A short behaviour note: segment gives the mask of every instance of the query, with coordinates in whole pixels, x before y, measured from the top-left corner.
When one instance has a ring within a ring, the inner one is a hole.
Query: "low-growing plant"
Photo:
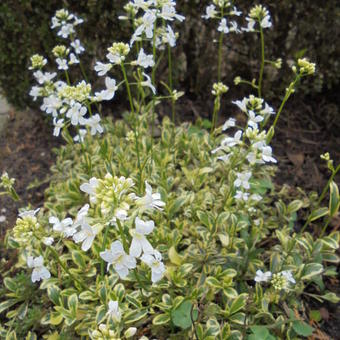
[[[220,68],[212,91],[215,103],[212,122],[200,121],[175,125],[177,99],[183,94],[172,87],[172,52],[177,36],[170,23],[185,20],[176,11],[174,1],[136,1],[129,2],[122,20],[130,20],[134,31],[130,44],[119,42],[108,48],[107,63],[97,62],[95,69],[101,77],[105,75],[105,90],[95,91],[86,80],[86,71],[80,64],[81,43],[76,37],[75,28],[82,20],[65,10],[59,10],[51,24],[70,43],[53,48],[61,79],[53,82],[58,73],[42,72],[46,59],[37,55],[31,58],[39,86],[32,89],[31,96],[43,98],[42,109],[53,116],[54,135],[62,134],[67,143],[56,151],[57,155],[44,205],[41,209],[22,211],[6,239],[7,247],[17,249],[18,261],[9,271],[3,271],[5,287],[1,289],[0,313],[5,317],[0,333],[5,339],[74,339],[78,338],[105,339],[145,338],[172,339],[295,339],[312,335],[314,328],[309,324],[310,300],[338,302],[340,298],[326,289],[325,281],[337,275],[339,232],[327,229],[332,217],[338,213],[340,201],[338,188],[334,180],[340,166],[335,167],[328,154],[323,155],[332,176],[320,196],[297,191],[293,197],[273,182],[277,166],[270,145],[277,121],[287,101],[302,78],[314,74],[316,65],[302,58],[292,67],[295,77],[288,87],[277,113],[263,100],[264,30],[271,27],[270,13],[262,5],[254,6],[247,17],[247,27],[243,28],[226,16],[242,14],[228,1],[216,0],[207,9],[204,19],[218,19],[220,36],[217,63],[221,62],[223,41],[230,32],[252,31],[260,35],[262,53],[258,80],[249,81],[238,78],[236,82],[249,84],[256,93],[234,102],[246,117],[244,125],[230,117],[221,128],[217,126],[222,97],[229,88],[220,81]],[[124,84],[130,107],[121,121],[100,120],[100,102],[111,99]],[[157,107],[162,100],[170,100],[171,116],[157,125]],[[164,56],[168,58],[168,83],[157,84],[157,67]],[[78,63],[85,79],[78,83],[69,78],[68,69]],[[115,67],[121,72],[121,82],[107,76]],[[3,187],[13,190],[13,181],[3,175]],[[160,84],[169,92],[167,96],[157,95]],[[323,206],[329,190],[329,206]],[[151,67],[150,76],[144,72]]]

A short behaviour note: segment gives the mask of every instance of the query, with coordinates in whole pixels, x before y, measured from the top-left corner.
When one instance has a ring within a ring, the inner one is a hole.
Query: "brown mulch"
[[[294,187],[298,186],[307,191],[321,191],[330,174],[319,156],[328,150],[337,165],[340,161],[340,119],[337,103],[320,96],[311,100],[301,101],[296,97],[286,107],[277,127],[275,137],[272,142],[273,152],[279,162],[279,169],[276,179],[278,184],[286,183]],[[0,224],[0,253],[1,257],[6,255],[5,249],[1,249],[1,239],[5,236],[5,231],[15,223],[19,208],[29,203],[35,208],[43,205],[44,191],[48,185],[49,169],[56,159],[52,149],[61,144],[61,140],[52,136],[52,128],[43,114],[33,111],[25,112],[12,112],[6,132],[0,139],[0,174],[4,171],[8,172],[10,176],[16,178],[15,188],[22,200],[18,202],[14,202],[8,198],[0,197],[0,215],[6,215],[6,221]],[[340,307],[333,304],[316,305],[323,317],[321,334],[327,333],[333,339],[339,338],[340,330]],[[185,120],[196,120],[200,114],[207,117],[213,103],[199,102],[185,98],[180,101],[180,112],[185,112],[181,118]],[[223,109],[225,117],[236,116],[238,112],[235,106],[227,104]],[[327,288],[339,294],[339,280],[327,281]],[[340,219],[334,221],[330,228],[340,228]],[[161,115],[168,113],[166,108],[160,111]],[[31,189],[26,189],[31,183],[36,183]]]

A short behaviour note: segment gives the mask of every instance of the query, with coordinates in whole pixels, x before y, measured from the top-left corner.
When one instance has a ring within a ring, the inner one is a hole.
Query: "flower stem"
[[[103,241],[102,247],[102,251],[104,251],[106,247],[107,238],[109,227],[111,225],[107,225],[105,231]],[[104,266],[105,264],[103,259],[101,259],[101,276],[103,279],[104,275]]]
[[[138,184],[139,192],[141,191],[142,177],[142,171],[140,157],[139,144],[138,137],[139,135],[137,129],[138,131],[138,119],[135,113],[135,111],[132,98],[130,86],[124,65],[124,63],[121,63],[121,67],[126,86],[127,91],[130,105],[131,112],[134,118],[134,128],[133,126],[135,141],[135,145],[137,156],[137,161],[139,172],[139,182]]]
[[[76,278],[63,263],[60,259],[59,256],[59,255],[55,249],[53,247],[49,246],[48,248],[50,249],[53,255],[57,261],[63,269],[69,276],[72,280],[78,283],[84,290],[88,290],[89,288],[81,281]]]
[[[258,97],[261,98],[262,94],[262,85],[264,68],[265,60],[264,41],[264,36],[262,27],[260,22],[260,31],[261,49],[261,62],[259,78],[258,87]]]

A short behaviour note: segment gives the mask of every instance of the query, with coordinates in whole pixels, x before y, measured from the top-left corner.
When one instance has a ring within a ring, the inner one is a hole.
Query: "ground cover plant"
[[[253,6],[242,21],[242,13],[228,1],[214,1],[202,15],[202,20],[213,20],[220,35],[217,44],[217,80],[211,91],[215,99],[211,122],[199,120],[194,124],[186,123],[176,126],[176,103],[182,94],[173,88],[172,67],[174,62],[172,52],[178,37],[175,27],[180,28],[185,18],[177,13],[174,1],[149,1],[128,2],[121,20],[130,20],[133,33],[130,42],[114,42],[108,49],[106,60],[97,61],[94,68],[103,81],[104,89],[92,89],[80,60],[84,49],[76,34],[82,19],[66,10],[59,10],[52,19],[52,28],[66,41],[53,49],[58,72],[47,72],[47,59],[34,54],[31,67],[38,85],[32,87],[31,96],[42,101],[41,109],[51,116],[56,137],[62,135],[67,145],[59,148],[44,206],[24,209],[6,239],[7,247],[17,249],[18,261],[4,276],[4,286],[1,290],[0,313],[4,319],[0,333],[6,339],[24,338],[69,339],[83,338],[100,339],[149,338],[216,339],[299,339],[320,331],[309,322],[318,320],[317,312],[310,307],[310,300],[338,302],[338,297],[325,289],[325,281],[337,275],[339,233],[328,229],[331,220],[339,211],[339,191],[334,179],[340,167],[335,165],[327,153],[322,156],[331,172],[329,181],[321,194],[299,192],[294,198],[289,197],[285,187],[279,188],[272,182],[278,165],[269,142],[275,137],[275,127],[287,101],[302,80],[315,73],[315,65],[304,57],[292,65],[292,82],[288,85],[280,106],[275,110],[263,98],[263,76],[266,64],[279,68],[282,60],[265,60],[265,31],[273,25],[268,10],[260,5]],[[221,81],[222,47],[229,34],[259,34],[261,55],[258,78],[251,80],[236,77],[234,85],[249,86],[250,96],[233,101],[245,118],[242,122],[230,117],[222,126],[218,126],[221,99],[229,90]],[[119,122],[101,118],[101,102],[113,100],[117,92],[125,93],[130,106]],[[4,193],[17,200],[14,180],[5,172],[0,180]],[[170,103],[171,115],[159,124],[156,112],[162,100]],[[168,62],[167,82],[158,83],[157,66],[164,57]],[[68,71],[70,67],[80,67],[84,80],[72,80]],[[297,224],[302,213],[304,225]],[[324,201],[329,192],[328,205]]]

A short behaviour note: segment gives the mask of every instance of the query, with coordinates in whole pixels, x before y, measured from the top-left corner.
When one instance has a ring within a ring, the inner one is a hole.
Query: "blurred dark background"
[[[131,35],[131,28],[127,22],[118,21],[117,17],[123,13],[123,7],[128,1],[114,0],[76,0],[72,1],[48,0],[1,0],[0,7],[0,87],[4,95],[11,104],[19,108],[33,105],[28,93],[32,82],[32,75],[28,69],[30,56],[37,53],[47,56],[52,62],[51,50],[58,43],[62,42],[50,28],[50,21],[56,10],[64,7],[85,19],[85,23],[78,29],[80,38],[87,50],[85,63],[93,69],[94,60],[103,60],[108,46],[114,41],[127,41]],[[317,74],[303,83],[299,91],[300,97],[325,95],[329,101],[336,101],[340,73],[339,60],[340,53],[339,34],[340,9],[338,0],[317,1],[313,0],[274,0],[264,0],[259,3],[266,5],[272,15],[273,27],[265,31],[266,51],[266,59],[283,58],[283,68],[278,71],[271,67],[267,67],[264,85],[266,99],[278,98],[292,78],[289,65],[298,57],[307,56],[317,64]],[[216,79],[216,55],[217,21],[206,21],[201,18],[209,1],[181,0],[177,2],[178,11],[187,17],[185,22],[179,25],[180,39],[174,52],[176,56],[175,70],[177,87],[184,91],[189,99],[205,102],[210,96],[211,85]],[[250,79],[257,77],[258,68],[259,44],[257,35],[253,33],[229,34],[225,39],[222,81],[231,87],[234,77],[238,75]],[[249,11],[250,7],[258,2],[241,0],[235,2],[236,6],[243,11],[243,17]],[[237,89],[238,97],[248,93],[251,89],[242,87]],[[95,84],[97,77],[92,71],[90,81]],[[165,73],[159,68],[159,77]]]

